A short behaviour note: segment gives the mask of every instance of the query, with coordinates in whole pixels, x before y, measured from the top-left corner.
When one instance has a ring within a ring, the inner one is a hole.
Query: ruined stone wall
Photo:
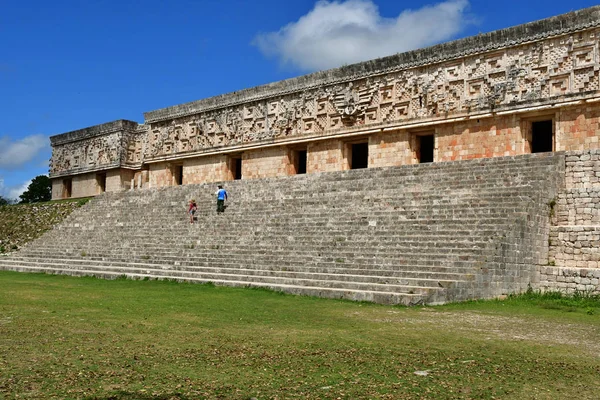
[[[106,178],[106,185],[105,190],[108,192],[116,192],[124,190],[127,190],[131,188],[131,183],[135,175],[135,171],[127,169],[114,169],[116,170],[107,171]]]
[[[595,293],[600,293],[599,281],[600,277],[600,149],[581,152],[567,152],[565,171],[565,188],[552,205],[552,214],[554,225],[550,231],[550,247],[548,264],[541,266],[541,287],[548,290],[562,290],[570,292],[577,291]]]
[[[134,174],[120,167],[128,165],[128,157],[142,156],[135,152],[128,154],[129,142],[136,143],[138,124],[131,121],[119,120],[51,137],[52,149],[52,156],[50,164],[50,176],[53,181],[53,199],[60,199],[68,196],[68,192],[63,184],[64,178],[71,179],[71,197],[82,197],[93,196],[101,192],[96,177],[96,173],[102,173],[107,175],[106,190],[113,191],[125,190],[130,187],[131,183],[126,181]]]
[[[52,163],[50,169],[51,176],[60,176],[67,172],[70,174],[81,173],[91,170],[107,169],[119,166],[121,161],[121,132],[112,132],[105,135],[63,144],[64,145],[53,145]]]
[[[600,135],[600,109],[598,103],[584,103],[556,109],[526,112],[511,115],[491,116],[423,127],[416,129],[381,130],[364,135],[309,142],[295,147],[279,146],[237,153],[243,158],[243,179],[249,179],[290,175],[294,173],[292,148],[307,149],[307,172],[323,172],[347,169],[349,164],[348,146],[357,141],[369,141],[369,167],[395,166],[418,163],[418,135],[435,134],[434,161],[438,162],[517,155],[529,152],[530,129],[532,121],[543,119],[553,120],[556,150],[590,148],[597,148]],[[169,186],[175,184],[172,167],[183,163],[183,184],[224,181],[232,179],[229,156],[223,154],[196,157],[151,164],[147,187]],[[86,196],[96,194],[90,184],[78,179],[73,181],[73,185],[88,185],[81,188],[75,188],[73,193],[82,193]],[[118,184],[108,186],[107,190],[123,190],[132,186],[127,171]],[[102,138],[105,140],[120,133],[116,132]],[[54,195],[59,195],[60,190],[55,188]],[[134,187],[140,187],[135,180]]]
[[[53,151],[50,166],[50,178],[89,172],[96,170],[105,170],[115,167],[119,167],[127,162],[127,144],[137,129],[137,123],[124,120],[116,121],[58,135],[51,137],[51,142]]]

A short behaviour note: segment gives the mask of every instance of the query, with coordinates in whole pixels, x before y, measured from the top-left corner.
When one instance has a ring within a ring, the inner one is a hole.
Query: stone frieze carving
[[[321,135],[370,125],[377,126],[437,118],[441,119],[471,113],[508,109],[516,103],[523,104],[544,102],[582,93],[592,97],[600,92],[599,28],[590,28],[583,31],[547,38],[534,42],[463,56],[459,58],[381,73],[375,75],[315,86],[307,82],[304,88],[261,99],[215,107],[193,114],[149,122],[121,136],[112,133],[86,140],[54,146],[50,173],[117,164],[135,166],[155,158],[294,137]]]
[[[599,90],[598,28],[577,34],[563,36],[483,54],[474,55],[455,60],[328,86],[304,90],[296,93],[166,121],[152,123],[148,157],[152,157],[295,136],[308,135],[341,130],[361,125],[378,124],[447,116],[459,113],[470,113],[482,110],[491,110],[517,102],[541,101],[556,96]]]
[[[108,134],[88,139],[67,143],[53,147],[52,157],[50,164],[50,175],[61,173],[67,171],[74,171],[79,170],[83,171],[100,167],[120,165],[122,160],[123,151],[122,132],[115,132]]]

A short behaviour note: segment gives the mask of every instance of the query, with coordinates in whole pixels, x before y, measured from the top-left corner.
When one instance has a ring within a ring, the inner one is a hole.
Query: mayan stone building
[[[593,7],[540,21],[404,53],[145,113],[143,124],[120,120],[54,136],[50,139],[53,150],[50,173],[53,183],[53,199],[94,195],[104,192],[185,184],[284,176],[296,174],[504,156],[551,151],[567,151],[599,148],[600,101],[598,40],[600,33],[600,7]]]
[[[471,299],[492,298],[529,289],[600,293],[600,5],[540,21],[422,49],[145,113],[145,123],[120,120],[54,136],[50,175],[53,183],[53,198],[96,196],[55,228],[13,254],[0,258],[0,269],[80,275],[181,280],[235,286],[265,287],[290,293],[394,304],[434,304]],[[231,196],[225,214],[214,212],[215,182],[224,183]],[[191,223],[185,206],[192,197],[198,201],[197,223]]]

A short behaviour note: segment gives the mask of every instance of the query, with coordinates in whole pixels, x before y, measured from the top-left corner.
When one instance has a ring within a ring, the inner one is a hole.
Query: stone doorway
[[[294,156],[294,167],[297,175],[298,174],[306,174],[307,170],[307,152],[306,148],[301,150],[296,150]]]
[[[242,157],[240,156],[232,156],[230,159],[229,166],[231,174],[233,180],[241,180],[242,178]]]
[[[420,135],[416,137],[417,151],[416,150],[417,158],[419,163],[430,163],[434,161],[435,136],[432,134],[427,134],[425,135]]]
[[[530,144],[532,153],[548,152],[552,152],[554,148],[554,139],[553,120],[543,120],[541,121],[533,121],[531,124],[531,133]]]
[[[171,167],[172,177],[173,175],[173,181],[174,185],[182,185],[183,183],[183,165],[175,165]]]
[[[350,169],[361,169],[368,168],[368,142],[364,142],[360,143],[353,143],[349,145],[349,163]]]
[[[106,189],[106,173],[97,173],[96,176],[97,190],[97,194],[105,193]]]
[[[69,179],[64,179],[62,183],[62,198],[71,198],[72,194],[72,181],[69,177]]]

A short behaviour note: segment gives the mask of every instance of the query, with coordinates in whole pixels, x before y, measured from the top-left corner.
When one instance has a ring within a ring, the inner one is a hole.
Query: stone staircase
[[[103,194],[76,211],[64,222],[18,252],[0,259],[0,269],[78,275],[92,275],[105,278],[119,277],[169,279],[196,282],[212,282],[219,285],[264,287],[291,293],[393,304],[434,304],[476,298],[487,298],[523,289],[535,279],[536,265],[547,262],[549,220],[547,204],[561,185],[564,167],[564,154],[549,154],[300,175],[283,178],[225,182],[230,198],[226,212],[220,215],[215,212],[214,184],[194,185]],[[197,223],[190,225],[186,210],[187,201],[194,197],[198,204]]]

